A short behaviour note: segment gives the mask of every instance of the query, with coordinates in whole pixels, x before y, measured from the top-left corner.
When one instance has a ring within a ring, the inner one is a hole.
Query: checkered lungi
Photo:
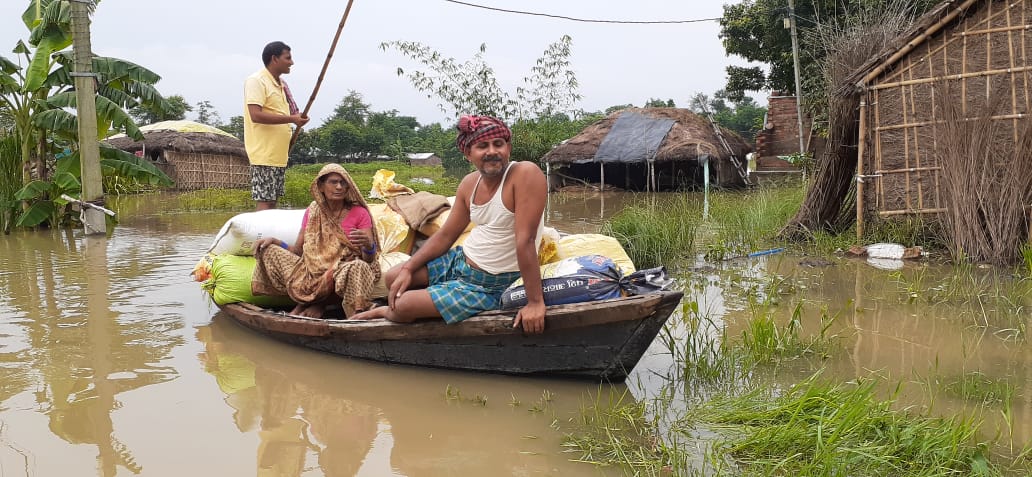
[[[252,200],[266,202],[270,202],[277,201],[285,192],[285,167],[255,165],[250,166],[252,189]]]
[[[427,264],[430,285],[427,290],[437,310],[448,324],[454,324],[483,311],[496,309],[500,306],[501,293],[520,276],[519,272],[508,272],[495,275],[469,267],[461,246],[452,249]]]

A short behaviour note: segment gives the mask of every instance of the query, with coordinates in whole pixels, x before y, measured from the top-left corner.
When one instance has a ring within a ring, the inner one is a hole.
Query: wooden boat
[[[681,300],[683,293],[678,291],[661,291],[643,295],[591,302],[548,307],[545,333],[529,336],[512,326],[516,311],[489,311],[470,318],[459,324],[449,325],[439,320],[428,320],[407,324],[399,324],[383,320],[359,321],[305,318],[244,303],[229,304],[220,307],[226,315],[245,327],[285,342],[339,355],[387,363],[520,375],[559,376],[619,382],[632,370]]]

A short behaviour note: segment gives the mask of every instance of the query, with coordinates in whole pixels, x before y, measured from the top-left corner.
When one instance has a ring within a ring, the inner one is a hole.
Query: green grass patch
[[[582,406],[579,417],[572,422],[572,430],[564,436],[563,446],[571,453],[579,454],[572,460],[607,467],[622,467],[628,470],[629,475],[672,475],[671,470],[685,468],[684,458],[676,446],[665,446],[657,433],[658,425],[647,413],[648,406],[644,403],[636,401],[627,390],[619,394],[608,392],[604,402],[601,389],[592,402]]]
[[[801,203],[805,191],[801,186],[763,188],[746,192],[723,192],[711,195],[709,217],[705,229],[706,257],[711,260],[719,260],[743,255],[768,248],[776,243],[776,236],[798,209]]]
[[[387,169],[395,172],[394,182],[418,191],[425,191],[445,196],[453,196],[461,179],[447,174],[443,168],[430,166],[410,166],[402,162],[390,161],[378,161],[359,164],[342,164],[352,177],[362,192],[363,196],[368,197],[374,175],[380,169]],[[254,202],[251,198],[250,188],[245,189],[209,189],[186,192],[177,196],[176,208],[193,211],[246,210],[254,209]],[[306,164],[287,168],[285,175],[285,193],[277,205],[282,208],[305,208],[312,200],[309,189],[317,173],[326,164]]]
[[[601,227],[601,233],[617,238],[637,268],[649,268],[672,263],[693,257],[696,243],[696,231],[699,225],[700,206],[697,202],[682,196],[668,202],[659,204],[644,202],[627,207],[614,216]]]
[[[911,414],[893,409],[893,400],[879,400],[874,394],[874,381],[835,385],[820,382],[812,378],[790,388],[780,395],[768,389],[760,389],[736,396],[714,398],[692,412],[679,424],[684,432],[706,427],[719,435],[711,450],[710,460],[716,467],[727,461],[734,462],[736,475],[844,476],[849,475],[887,476],[1002,475],[1000,469],[988,460],[988,444],[976,440],[979,424],[972,418],[953,417],[948,419]],[[732,474],[725,464],[725,471],[717,474]]]

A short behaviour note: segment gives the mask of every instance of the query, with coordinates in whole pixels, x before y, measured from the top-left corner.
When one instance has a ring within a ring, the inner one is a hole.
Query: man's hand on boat
[[[545,305],[542,301],[541,303],[529,303],[518,311],[513,324],[513,329],[522,326],[525,333],[534,334],[539,334],[544,331],[545,319]]]

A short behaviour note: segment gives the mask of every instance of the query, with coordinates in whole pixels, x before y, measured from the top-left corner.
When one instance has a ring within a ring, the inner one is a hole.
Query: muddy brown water
[[[242,475],[275,476],[622,475],[621,471],[578,462],[560,444],[584,405],[620,396],[640,400],[653,400],[676,365],[658,339],[625,384],[614,385],[463,373],[365,363],[284,345],[242,329],[221,316],[188,274],[230,213],[166,213],[161,210],[168,197],[144,195],[114,202],[122,221],[111,238],[86,238],[78,231],[17,232],[0,238],[0,476],[123,476]],[[741,319],[749,314],[739,288],[772,275],[789,276],[797,287],[788,301],[804,300],[809,317],[823,306],[838,317],[832,331],[843,336],[840,349],[822,364],[827,374],[844,381],[874,373],[912,384],[903,398],[925,404],[926,390],[935,397],[933,409],[944,414],[972,409],[973,403],[919,384],[925,376],[955,377],[976,371],[1014,385],[1009,424],[1019,444],[1030,438],[1032,402],[1025,391],[1030,372],[1028,345],[1008,337],[1008,324],[979,325],[975,313],[907,300],[890,273],[859,261],[834,258],[830,267],[800,267],[798,257],[780,255],[721,263],[700,286],[686,286],[686,300],[696,300],[715,323],[728,323],[729,335],[741,334]],[[594,232],[607,217],[639,198],[625,193],[552,196],[548,224],[568,233]],[[907,265],[929,280],[947,271],[921,263]],[[1000,404],[988,404],[986,416],[992,426],[1002,425]],[[683,336],[680,312],[671,318],[675,335]],[[785,373],[787,383],[808,373]]]

